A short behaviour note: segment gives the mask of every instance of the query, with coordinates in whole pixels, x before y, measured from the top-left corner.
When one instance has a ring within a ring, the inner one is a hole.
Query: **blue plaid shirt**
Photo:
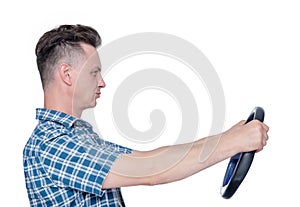
[[[112,165],[118,156],[124,153],[131,153],[132,150],[107,141],[102,140],[93,130],[91,125],[85,121],[61,112],[45,109],[37,109],[36,119],[40,120],[33,133],[29,139],[23,151],[23,161],[26,184],[30,205],[38,207],[47,206],[96,206],[107,207],[120,206],[119,203],[122,198],[119,188],[102,190],[102,184]]]

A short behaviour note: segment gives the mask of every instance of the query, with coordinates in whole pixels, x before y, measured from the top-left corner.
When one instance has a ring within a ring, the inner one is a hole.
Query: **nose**
[[[103,88],[107,87],[106,86],[106,84],[102,76],[99,78],[98,85],[98,87]]]

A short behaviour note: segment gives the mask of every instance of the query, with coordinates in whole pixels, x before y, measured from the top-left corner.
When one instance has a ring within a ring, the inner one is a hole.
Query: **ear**
[[[61,64],[60,64],[58,69],[59,73],[59,75],[62,81],[66,84],[70,86],[72,85],[72,68],[69,64],[63,63]]]

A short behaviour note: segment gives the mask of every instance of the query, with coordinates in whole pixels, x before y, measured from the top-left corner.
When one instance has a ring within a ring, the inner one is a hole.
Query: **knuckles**
[[[258,150],[256,151],[261,151],[264,147],[266,144],[267,133],[269,129],[268,127],[261,122],[257,120],[254,120],[248,123],[248,124],[250,136],[248,137],[252,140],[249,141],[253,143],[249,145],[253,146],[251,148]]]

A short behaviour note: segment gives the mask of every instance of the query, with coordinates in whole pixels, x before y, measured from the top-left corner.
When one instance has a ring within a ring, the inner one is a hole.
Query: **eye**
[[[92,75],[94,76],[98,76],[97,75],[99,71],[100,70],[94,70],[93,72],[92,70]]]
[[[91,70],[91,74],[94,76],[96,76],[101,73],[101,68],[100,67],[96,67]]]

